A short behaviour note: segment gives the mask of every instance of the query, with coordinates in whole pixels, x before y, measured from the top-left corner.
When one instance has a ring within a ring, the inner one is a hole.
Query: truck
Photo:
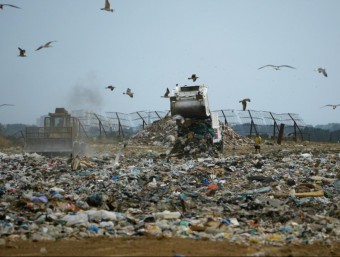
[[[75,155],[84,153],[85,149],[85,143],[81,140],[80,129],[81,124],[78,118],[71,116],[65,108],[56,108],[54,113],[49,113],[48,116],[44,117],[44,123],[43,127],[31,126],[33,127],[26,127],[25,132],[25,140],[24,151],[30,153],[34,152],[39,154],[52,156],[55,155]]]
[[[177,120],[178,130],[178,136],[193,137],[200,139],[204,138],[210,140],[210,144],[215,147],[218,151],[223,152],[223,142],[222,125],[219,120],[218,113],[210,110],[208,98],[208,88],[206,85],[184,86],[180,86],[176,85],[170,96],[170,108],[171,116]]]

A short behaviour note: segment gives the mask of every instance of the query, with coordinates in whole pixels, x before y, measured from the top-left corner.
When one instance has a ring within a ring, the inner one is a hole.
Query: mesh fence
[[[266,111],[260,111],[250,110],[244,111],[228,109],[226,110],[218,110],[219,117],[220,121],[229,126],[233,128],[238,134],[243,135],[250,135],[254,132],[255,133],[266,134],[270,136],[277,135],[280,125],[284,123],[286,133],[296,133],[297,131],[305,126],[305,123],[301,117],[297,114],[289,113],[277,114],[272,112]]]
[[[233,110],[227,109],[229,110],[218,110],[219,117],[221,121],[230,126],[239,125],[250,123],[253,121],[254,124],[260,126],[266,125],[281,124],[281,123],[290,126],[294,126],[294,124],[301,127],[305,126],[305,124],[298,114],[287,113],[279,114],[274,113],[266,111],[256,111],[252,110],[244,111],[239,111]]]
[[[243,111],[239,110],[228,109],[224,110],[217,110],[220,121],[232,128],[238,133],[242,135],[251,135],[253,131],[263,134],[274,135],[278,130],[279,124],[284,124],[286,133],[300,129],[305,126],[305,122],[303,120],[298,114],[290,113],[277,114],[269,111],[261,111],[249,110]],[[84,131],[88,136],[99,135],[117,134],[124,136],[128,134],[132,134],[137,132],[153,122],[161,119],[170,114],[170,111],[139,111],[128,114],[117,112],[106,112],[105,115],[101,115],[93,113],[86,113],[86,115],[76,116],[81,122]]]

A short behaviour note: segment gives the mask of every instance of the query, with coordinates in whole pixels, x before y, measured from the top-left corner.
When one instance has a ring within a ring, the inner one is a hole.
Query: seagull
[[[23,49],[19,47],[18,46],[19,51],[19,55],[17,56],[22,57],[26,57],[25,52],[27,51]]]
[[[317,72],[322,73],[326,78],[328,76],[325,68],[319,68],[315,71],[319,71]]]
[[[285,67],[295,69],[297,68],[287,65],[282,65],[276,66],[278,65],[267,65],[263,66],[257,69],[261,69],[267,67],[272,67],[276,70],[280,70],[281,67]]]
[[[1,104],[0,107],[5,106],[15,106],[12,104]]]
[[[110,4],[108,0],[105,0],[105,7],[100,9],[103,10],[113,12],[114,10],[115,9],[110,9]]]
[[[165,93],[164,96],[161,97],[168,98],[169,96],[170,90],[169,89],[168,87]]]
[[[132,92],[130,88],[127,88],[127,91],[122,94],[126,94],[132,98],[134,93]]]
[[[326,105],[320,108],[328,107],[328,106],[333,108],[333,110],[337,108],[337,106],[340,106],[340,104],[332,105],[334,104],[330,104]]]
[[[251,102],[252,101],[248,98],[246,98],[244,99],[239,101],[241,104],[242,102],[243,111],[245,111],[246,110],[247,102]]]
[[[114,90],[115,86],[110,85],[106,87],[106,89],[110,89],[112,92]]]
[[[192,74],[192,76],[188,78],[189,80],[192,79],[194,83],[199,77],[196,76],[196,74]]]
[[[16,8],[21,9],[20,7],[10,4],[0,4],[0,9],[4,10],[3,9],[4,6],[8,6]]]
[[[39,46],[36,50],[37,51],[43,48],[45,48],[52,47],[51,43],[53,42],[57,42],[55,41],[50,41],[48,42],[43,45]]]

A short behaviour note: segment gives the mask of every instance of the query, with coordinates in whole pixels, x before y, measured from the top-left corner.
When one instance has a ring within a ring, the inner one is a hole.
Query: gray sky
[[[321,107],[328,104],[340,104],[340,59],[339,0],[145,0],[110,0],[113,13],[100,10],[104,5],[105,0],[4,0],[0,2],[17,5],[20,9],[5,6],[0,12],[1,35],[0,42],[0,104],[8,103],[16,105],[0,107],[0,123],[5,124],[19,123],[32,124],[42,115],[53,112],[56,107],[64,107],[69,110],[86,109],[103,115],[107,112],[164,111],[170,108],[169,100],[160,97],[169,86],[170,91],[176,85],[194,85],[188,78],[195,72],[199,78],[194,84],[208,85],[211,110],[226,109],[242,109],[239,99],[250,98],[248,109],[278,113],[298,113],[308,125],[340,123],[340,108]],[[277,71],[269,67],[257,70],[266,64],[291,65],[297,69],[283,68]],[[58,41],[52,43],[53,47],[34,51],[41,45],[52,40]],[[315,71],[319,67],[325,67],[328,74],[327,78]],[[18,46],[26,50],[27,58],[18,57]],[[134,93],[134,99],[123,94],[129,86]],[[104,88],[111,84],[117,88],[112,92]]]

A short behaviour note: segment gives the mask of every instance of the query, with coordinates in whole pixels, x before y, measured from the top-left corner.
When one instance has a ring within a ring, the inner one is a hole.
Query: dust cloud
[[[103,107],[103,97],[100,92],[100,87],[95,74],[90,72],[85,80],[82,80],[76,83],[70,90],[68,102],[69,109],[79,109],[97,111],[99,112]]]

